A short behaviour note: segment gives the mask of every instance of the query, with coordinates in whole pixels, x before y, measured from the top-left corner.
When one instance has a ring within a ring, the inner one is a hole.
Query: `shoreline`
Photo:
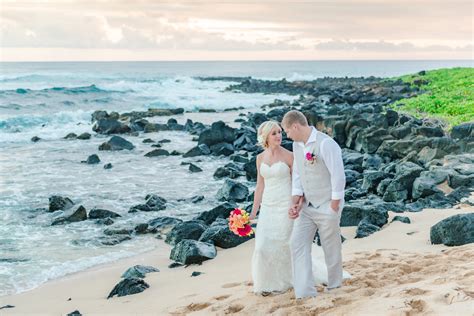
[[[244,303],[242,314],[255,313],[259,314],[265,303],[265,298],[256,296],[251,293],[251,256],[254,244],[254,239],[232,249],[218,249],[219,254],[215,259],[203,262],[203,264],[171,269],[166,266],[173,261],[168,258],[168,245],[157,239],[160,249],[101,265],[54,280],[49,281],[34,289],[26,292],[0,297],[0,306],[11,305],[16,307],[2,310],[2,315],[31,314],[38,313],[48,315],[66,314],[76,310],[87,315],[92,314],[127,314],[131,313],[161,315],[213,314],[222,314],[226,308],[222,301],[234,302],[233,306],[243,298],[251,300],[248,305]],[[337,291],[341,296],[345,287],[348,291],[352,286],[351,282],[358,282],[358,275],[365,271],[364,266],[370,270],[370,256],[382,257],[386,254],[395,254],[399,259],[415,255],[420,258],[442,256],[444,252],[462,251],[474,254],[474,244],[455,247],[429,244],[429,227],[442,219],[452,215],[474,212],[474,206],[461,205],[451,209],[427,209],[417,213],[404,213],[413,220],[411,225],[398,222],[389,223],[378,233],[362,239],[354,239],[355,231],[354,227],[342,227],[342,233],[347,239],[343,246],[344,268],[353,275],[354,280],[349,280],[343,288]],[[151,287],[140,294],[106,299],[108,293],[120,279],[120,275],[128,268],[136,264],[149,265],[159,268],[160,272],[147,274],[145,280]],[[272,296],[268,299],[275,305],[280,297],[284,308],[291,309],[299,305],[290,297],[294,294],[290,291],[279,296]],[[305,300],[303,304],[309,309],[326,302],[331,296],[321,293],[316,299]],[[385,277],[393,278],[389,265],[385,272],[383,268],[371,273],[379,281]],[[405,282],[407,289],[423,281],[442,278],[438,275],[425,275],[426,280],[414,277],[413,282]],[[450,304],[450,310],[456,307],[462,316],[471,299],[462,299],[455,307]],[[350,311],[350,304],[343,304],[329,309],[337,314],[338,308]],[[424,298],[439,308],[444,307],[441,303],[433,301],[432,295]],[[314,247],[316,256],[321,257],[321,247]],[[361,311],[352,313],[358,315],[368,306],[357,304]],[[468,273],[464,281],[474,280],[474,275]],[[191,277],[193,271],[203,272],[201,276]],[[438,288],[434,287],[427,292],[437,292]],[[390,312],[380,306],[380,311]],[[381,289],[390,290],[390,286],[386,286]],[[391,213],[390,219],[397,214]],[[474,268],[473,263],[466,263]],[[447,266],[447,270],[455,268]],[[439,290],[447,290],[440,286]]]

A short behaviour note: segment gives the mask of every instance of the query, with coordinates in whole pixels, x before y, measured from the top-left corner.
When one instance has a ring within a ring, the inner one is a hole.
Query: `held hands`
[[[330,205],[331,208],[334,212],[338,213],[340,204],[340,200],[331,200]]]
[[[297,205],[293,205],[289,208],[288,212],[289,216],[290,219],[294,219],[298,218],[300,210]]]
[[[290,219],[294,219],[298,218],[303,204],[304,199],[303,197],[299,197],[295,203],[295,201],[288,211],[289,217]]]

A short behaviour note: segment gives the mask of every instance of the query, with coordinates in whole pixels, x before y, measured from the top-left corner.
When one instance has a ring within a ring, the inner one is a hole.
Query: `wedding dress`
[[[264,189],[255,236],[255,247],[252,259],[253,292],[257,293],[268,292],[283,292],[292,287],[292,277],[291,256],[289,243],[294,221],[288,218],[288,210],[291,205],[291,175],[289,166],[281,160],[271,165],[262,162],[260,169],[260,173],[264,180]],[[321,258],[322,250],[316,250],[317,245],[313,243],[313,257],[312,270],[317,284],[327,283],[327,267],[322,256]],[[350,277],[345,271],[344,278]]]

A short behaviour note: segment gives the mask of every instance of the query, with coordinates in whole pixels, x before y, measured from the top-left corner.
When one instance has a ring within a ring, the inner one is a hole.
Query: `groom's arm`
[[[323,141],[320,149],[321,155],[327,167],[331,177],[331,191],[332,189],[331,198],[332,199],[331,206],[336,212],[339,208],[341,199],[344,199],[344,195],[345,183],[346,183],[344,167],[342,157],[342,152],[339,146],[334,140],[329,138],[329,139]]]
[[[298,216],[299,211],[303,202],[303,195],[304,193],[302,185],[300,179],[299,171],[298,170],[297,165],[294,158],[293,162],[292,167],[292,204],[289,214],[290,212],[290,218],[297,218]],[[298,144],[293,143],[293,153],[295,149],[295,147]],[[293,212],[294,216],[291,215]],[[294,153],[293,156],[294,157]]]
[[[295,146],[299,146],[294,142],[293,143],[293,154],[292,175],[292,195],[294,199],[296,197],[294,196],[302,197],[304,193],[300,178],[299,172],[296,161],[294,153],[296,149],[295,150]]]

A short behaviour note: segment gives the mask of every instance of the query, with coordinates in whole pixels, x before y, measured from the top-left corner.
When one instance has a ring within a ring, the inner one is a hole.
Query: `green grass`
[[[427,81],[418,87],[426,92],[413,98],[403,99],[392,104],[392,107],[398,111],[408,113],[420,118],[430,118],[439,119],[446,123],[448,128],[466,122],[474,121],[474,68],[452,68],[427,71],[425,75],[421,76],[417,74],[391,78],[395,80],[400,79],[414,85],[414,80],[421,80]]]

